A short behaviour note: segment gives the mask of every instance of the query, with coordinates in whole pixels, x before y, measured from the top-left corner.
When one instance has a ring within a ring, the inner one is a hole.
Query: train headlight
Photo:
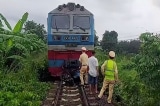
[[[70,36],[64,36],[64,38],[63,36],[64,40],[70,40]]]
[[[89,36],[82,36],[81,39],[83,41],[89,41]]]
[[[61,36],[53,36],[53,39],[56,40],[61,40]]]

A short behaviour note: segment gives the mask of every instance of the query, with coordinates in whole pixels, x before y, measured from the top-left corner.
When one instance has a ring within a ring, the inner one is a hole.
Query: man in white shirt
[[[99,73],[98,70],[98,61],[96,57],[95,56],[95,51],[92,51],[92,55],[88,60],[89,69],[88,80],[89,84],[90,88],[89,86],[90,90],[90,94],[94,93],[92,92],[98,93],[97,88],[97,82]]]

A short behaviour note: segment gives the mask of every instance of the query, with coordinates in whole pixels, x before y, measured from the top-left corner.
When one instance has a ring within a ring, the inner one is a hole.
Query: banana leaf
[[[24,24],[26,21],[28,17],[28,13],[27,12],[21,17],[23,18],[19,20],[15,26],[13,30],[14,33],[20,33]]]
[[[8,29],[12,30],[12,29],[10,25],[4,16],[0,13],[0,19],[3,20],[8,28]],[[0,27],[1,25],[2,23],[2,26],[3,26],[2,22],[0,22]]]

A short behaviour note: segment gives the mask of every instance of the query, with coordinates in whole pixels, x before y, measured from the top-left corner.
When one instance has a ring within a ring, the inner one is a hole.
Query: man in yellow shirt
[[[109,85],[109,95],[107,99],[108,103],[111,103],[112,99],[114,85],[117,80],[118,82],[118,72],[116,62],[114,60],[115,56],[115,52],[114,51],[110,51],[109,54],[109,60],[106,60],[102,66],[101,67],[102,74],[106,76],[105,77],[104,79],[102,88],[99,94],[97,99],[100,99],[103,95],[104,92]]]
[[[85,83],[88,84],[88,55],[86,53],[86,48],[84,47],[80,48],[82,49],[82,53],[79,58],[80,64],[81,62],[80,76],[81,85],[84,85],[84,78],[83,78],[85,75]]]

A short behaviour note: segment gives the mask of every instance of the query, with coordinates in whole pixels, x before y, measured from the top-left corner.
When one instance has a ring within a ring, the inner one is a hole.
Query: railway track
[[[114,106],[110,104],[107,104],[106,100],[105,102],[106,98],[105,96],[100,100],[96,100],[96,98],[97,94],[89,94],[89,87],[88,85],[82,86],[75,85],[73,86],[66,86],[61,80],[60,82],[56,82],[53,84],[53,88],[49,90],[48,94],[46,98],[46,100],[44,100],[42,105],[40,106]]]
[[[56,97],[56,93],[60,86],[60,83],[59,82],[55,82],[54,84],[53,82],[52,88],[49,90],[45,100],[43,102],[41,106],[55,106],[53,105],[53,101],[54,101]]]
[[[72,86],[68,86],[64,85],[62,81],[60,82],[58,82],[54,83],[54,85],[52,89],[50,90],[49,91],[45,101],[43,102],[42,106],[89,106],[86,98],[85,93],[83,89],[84,88],[77,85]]]
[[[85,85],[84,88],[84,89],[86,93],[87,101],[89,105],[90,106],[115,106],[111,104],[108,104],[106,100],[107,100],[107,96],[105,94],[100,100],[96,100],[96,97],[99,95],[95,93],[91,94],[89,92],[89,85]]]

